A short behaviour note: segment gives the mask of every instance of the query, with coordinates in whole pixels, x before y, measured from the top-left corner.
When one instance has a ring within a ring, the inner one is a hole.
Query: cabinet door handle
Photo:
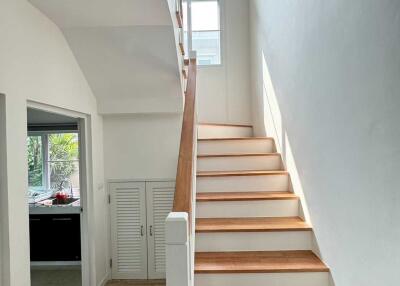
[[[140,229],[141,233],[141,236],[144,236],[144,227],[145,226],[141,225],[141,231]]]
[[[150,234],[150,236],[153,236],[153,226],[150,226],[149,230]]]
[[[52,221],[70,221],[73,219],[71,218],[52,218]]]

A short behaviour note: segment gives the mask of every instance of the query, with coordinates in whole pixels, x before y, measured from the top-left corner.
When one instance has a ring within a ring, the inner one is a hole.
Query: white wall
[[[277,139],[291,173],[297,174],[297,188],[301,188],[306,200],[321,252],[331,269],[336,286],[394,286],[400,283],[400,226],[400,198],[398,174],[400,167],[399,96],[400,84],[400,1],[376,0],[295,1],[251,0],[252,70],[254,87],[253,110],[257,133],[262,135],[266,132]]]
[[[250,105],[250,91],[249,36],[248,0],[221,0],[222,14],[221,24],[223,29],[222,34],[222,65],[213,67],[201,67],[198,71],[198,103],[199,121],[204,122],[237,123],[251,123]]]
[[[108,262],[103,251],[108,245],[106,237],[104,222],[105,195],[103,185],[102,119],[97,114],[97,106],[96,101],[73,55],[59,29],[50,21],[24,0],[1,0],[0,5],[0,93],[5,93],[5,101],[6,113],[1,115],[6,118],[6,131],[1,134],[7,145],[6,155],[7,183],[2,189],[2,198],[7,195],[8,216],[4,217],[6,229],[3,233],[2,250],[9,253],[9,259],[4,260],[2,278],[3,286],[30,286],[30,278],[28,216],[28,207],[26,195],[27,181],[26,148],[27,125],[26,114],[27,100],[43,103],[87,114],[91,117],[91,139],[93,143],[92,161],[93,169],[93,206],[94,210],[92,226],[96,240],[93,246],[93,257],[96,261],[93,265],[92,285],[96,285],[106,274]]]
[[[142,180],[150,180],[154,179],[165,180],[175,179],[176,175],[182,120],[182,114],[118,114],[104,116],[103,130],[105,178],[106,182],[117,181]]]
[[[179,149],[182,115],[176,114],[144,114],[142,115],[115,115],[105,116],[104,121],[104,147],[105,169],[105,176],[107,180],[151,179],[174,179],[176,175],[177,162]]]

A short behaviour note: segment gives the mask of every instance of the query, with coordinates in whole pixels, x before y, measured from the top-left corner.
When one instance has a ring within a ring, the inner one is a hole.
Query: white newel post
[[[189,235],[189,222],[188,213],[182,212],[171,212],[167,217],[165,226],[166,240],[166,276],[167,286],[191,286],[191,261]]]

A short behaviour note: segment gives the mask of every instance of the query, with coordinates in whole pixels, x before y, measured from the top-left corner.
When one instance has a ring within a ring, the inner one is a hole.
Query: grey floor
[[[114,281],[110,281],[105,285],[108,286],[164,286],[166,285],[165,280],[134,280],[112,280]]]
[[[31,286],[82,286],[81,279],[81,270],[31,270]]]
[[[31,270],[31,286],[81,286],[81,270]],[[106,286],[166,286],[165,280],[112,280],[107,283]]]

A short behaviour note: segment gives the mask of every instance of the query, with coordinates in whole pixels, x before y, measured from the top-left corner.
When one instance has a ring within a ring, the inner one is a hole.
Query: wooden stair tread
[[[223,201],[240,201],[263,200],[295,200],[299,199],[298,196],[291,192],[270,192],[265,192],[211,192],[197,193],[196,198],[197,202],[202,202]]]
[[[252,217],[250,218],[196,218],[196,227],[195,225],[196,232],[252,232],[285,231],[308,231],[312,229],[311,226],[299,217]]]
[[[273,175],[288,175],[288,171],[274,171],[254,170],[245,170],[241,171],[201,171],[197,172],[197,177],[216,177],[235,176],[252,176]]]
[[[271,137],[232,137],[230,138],[198,138],[198,141],[202,142],[207,141],[233,141],[238,140],[236,141],[245,140],[275,140]]]
[[[262,156],[266,157],[273,156],[282,156],[278,153],[228,153],[224,154],[203,154],[196,156],[199,158],[208,158],[227,157],[253,157]]]
[[[256,251],[234,252],[196,252],[195,257],[195,273],[199,274],[204,273],[212,274],[213,273],[277,273],[300,272],[329,272],[328,267],[311,251],[301,250],[303,251]]]

